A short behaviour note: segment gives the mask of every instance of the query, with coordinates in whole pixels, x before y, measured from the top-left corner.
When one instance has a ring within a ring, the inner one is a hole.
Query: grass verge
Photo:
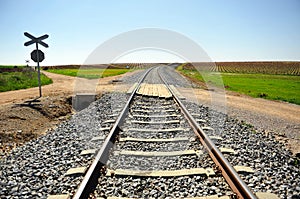
[[[28,67],[23,67],[19,68],[19,67],[14,71],[0,71],[0,92],[2,92],[14,90],[24,89],[38,86],[38,81],[37,72]],[[42,74],[41,75],[41,81],[42,85],[52,84],[52,80],[46,76]],[[12,68],[14,67],[6,67],[2,66],[3,69]]]
[[[204,72],[205,76],[212,83],[218,86],[224,86],[226,90],[234,91],[254,97],[256,97],[274,100],[279,100],[288,102],[300,105],[300,94],[299,90],[300,88],[300,76],[284,75],[253,74],[227,73]],[[183,67],[179,67],[176,69],[182,73],[182,74],[191,78],[196,81],[205,82],[203,76],[196,70],[191,70],[183,69]],[[220,75],[221,75],[223,81],[223,85],[220,85],[220,81],[217,80]]]
[[[90,79],[94,79],[111,76],[115,76],[118,75],[123,74],[129,71],[131,69],[105,69],[93,68],[90,68],[86,69],[49,69],[46,71],[54,73],[59,74],[70,76],[80,77]]]

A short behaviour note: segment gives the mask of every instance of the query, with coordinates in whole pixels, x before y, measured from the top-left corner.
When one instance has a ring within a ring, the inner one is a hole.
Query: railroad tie
[[[199,175],[214,176],[215,174],[214,170],[210,168],[205,168],[207,169],[201,168],[191,168],[191,169],[171,170],[158,170],[160,171],[155,170],[145,171],[140,170],[120,169],[113,170],[107,169],[106,177],[107,176],[117,175],[124,176],[131,176],[150,177],[168,177],[194,175]]]
[[[140,108],[144,110],[144,109],[148,110],[149,109],[161,110],[165,110],[172,109],[173,106],[169,105],[162,105],[158,107],[155,107],[154,109],[153,105],[139,105]]]
[[[70,168],[65,174],[65,176],[76,175],[82,175],[86,172],[87,168],[88,167],[78,167],[76,168]]]
[[[176,112],[176,110],[174,109],[164,109],[166,110],[162,109],[163,110],[155,109],[147,109],[149,110],[141,109],[136,109],[133,111],[131,112],[135,112],[150,113],[165,113]]]
[[[86,149],[88,150],[84,150],[79,154],[82,155],[86,155],[95,154],[96,153],[98,149]]]
[[[111,127],[102,127],[104,128],[100,128],[99,131],[110,131]]]
[[[228,196],[223,196],[213,195],[209,195],[211,196],[195,197],[189,197],[184,199],[230,199],[230,197]],[[98,199],[138,199],[140,198],[135,198],[119,197],[104,197],[106,198],[100,197],[95,198]],[[258,198],[261,199],[270,199],[268,198]],[[272,199],[276,199],[274,198],[269,198]]]
[[[201,117],[201,115],[200,114],[192,113],[191,115],[194,117]],[[188,111],[193,112],[191,111],[195,111],[192,109],[188,109]]]
[[[191,139],[187,137],[186,137],[168,138],[170,139],[150,139],[136,138],[130,137],[126,137],[124,138],[119,138],[119,142],[124,142],[128,141],[135,142],[173,142],[188,141]]]
[[[226,148],[222,147],[218,149],[223,153],[225,153],[232,154],[230,153],[235,154],[236,154],[236,151],[230,148]]]
[[[132,123],[139,124],[154,125],[169,124],[177,124],[181,122],[178,120],[161,121],[156,122],[154,121],[142,121],[134,120],[130,122]]]
[[[223,140],[223,138],[219,136],[210,136],[208,137],[212,140]]]
[[[58,195],[50,195],[46,198],[49,199],[70,199],[70,195],[68,194],[60,194]]]
[[[215,130],[211,127],[205,126],[200,128],[202,128],[202,130],[208,130],[213,131]]]
[[[120,114],[115,113],[114,114],[108,115],[106,116],[111,117],[116,117]]]
[[[90,140],[93,141],[98,141],[103,140],[107,137],[103,135],[101,136],[94,137]]]
[[[104,124],[115,123],[115,120],[107,120],[102,123]]]
[[[258,198],[259,199],[279,199],[279,197],[273,193],[265,192],[257,192],[255,193]]]
[[[234,169],[239,173],[254,173],[254,170],[250,167],[242,166],[236,165],[238,166],[233,166]]]
[[[199,123],[206,123],[208,121],[201,119],[197,119],[195,120]]]
[[[229,196],[225,196],[211,195],[212,196],[195,197],[190,197],[185,199],[230,199],[230,197]],[[265,193],[259,192],[257,193],[256,193],[259,199],[279,199],[275,194],[269,193]],[[68,194],[62,194],[58,195],[49,195],[47,199],[70,199],[70,195]],[[138,199],[139,198],[135,198],[119,197],[105,197],[105,199]],[[95,199],[104,199],[103,197],[98,197]]]
[[[178,128],[162,129],[152,129],[146,128],[148,129],[134,128],[131,128],[127,129],[123,129],[124,131],[131,132],[147,132],[145,133],[154,132],[163,132],[161,133],[168,132],[176,132],[189,131],[186,129],[182,128]]]
[[[133,114],[132,117],[141,118],[160,118],[175,117],[180,117],[180,115],[176,114],[159,115],[145,115]]]
[[[189,155],[199,155],[204,153],[201,151],[190,150],[178,151],[165,152],[155,151],[151,152],[145,151],[133,151],[124,150],[120,151],[114,151],[114,154],[119,155],[139,156],[151,157],[160,156],[172,156]]]

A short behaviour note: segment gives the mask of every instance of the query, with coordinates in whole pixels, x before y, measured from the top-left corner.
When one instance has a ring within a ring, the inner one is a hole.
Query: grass
[[[0,65],[0,69],[3,68],[23,68],[26,66],[22,65]]]
[[[22,67],[22,71],[6,72],[0,72],[0,92],[2,92],[14,90],[24,89],[38,86],[38,83],[37,72],[29,68]],[[47,85],[53,83],[51,79],[42,74],[41,75],[41,81],[42,85]],[[12,68],[15,66],[0,66],[0,68]]]
[[[65,75],[79,77],[90,79],[95,79],[105,77],[118,75],[123,74],[129,71],[131,69],[105,69],[93,68],[90,68],[86,69],[79,69],[81,70],[75,69],[49,69],[46,71],[50,72]]]
[[[189,70],[178,67],[177,69],[183,74],[190,77],[195,80],[199,81],[204,82],[204,79],[209,81],[218,86],[224,86],[228,90],[234,91],[254,97],[256,97],[274,100],[279,100],[288,102],[300,105],[300,76],[284,75],[255,74],[225,73],[204,72],[202,76],[198,71],[194,70]],[[223,84],[220,80],[222,76]]]

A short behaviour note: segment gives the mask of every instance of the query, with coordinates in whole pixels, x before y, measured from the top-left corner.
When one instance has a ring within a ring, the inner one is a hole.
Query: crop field
[[[210,63],[204,62],[196,62],[194,63],[187,63],[183,64],[183,68],[186,69],[195,69],[195,66],[198,70],[215,72],[230,73],[264,74],[289,75],[300,75],[300,62],[214,62]]]
[[[23,68],[26,66],[22,65],[20,66],[14,65],[0,65],[0,69],[5,69],[10,68],[8,69],[17,68]]]
[[[228,90],[234,91],[254,97],[258,97],[267,99],[284,101],[300,105],[300,75],[277,75],[267,74],[270,72],[252,74],[250,73],[228,73],[223,72],[221,73],[211,72],[207,70],[201,71],[201,75],[196,69],[187,69],[182,65],[176,69],[182,73],[182,74],[191,78],[197,81],[205,82],[203,76],[207,77],[206,78],[206,82],[209,81],[218,86],[224,86]],[[223,82],[221,82],[217,78],[221,76]]]
[[[37,72],[32,69],[33,68],[22,66],[0,66],[0,92],[2,92],[14,90],[24,89],[38,86],[38,83]],[[51,79],[42,74],[41,75],[41,81],[42,85],[47,85],[53,83]]]
[[[59,69],[49,69],[46,71],[50,72],[65,75],[79,77],[90,79],[95,79],[105,77],[118,75],[123,74],[129,71],[131,69],[112,69],[94,68],[86,68],[82,69],[72,68],[68,68],[64,69],[63,68]]]

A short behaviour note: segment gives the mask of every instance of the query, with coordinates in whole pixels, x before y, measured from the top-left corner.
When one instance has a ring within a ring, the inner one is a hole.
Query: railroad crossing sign
[[[45,57],[44,53],[40,50],[38,48],[38,44],[39,44],[47,48],[48,48],[48,44],[45,43],[41,40],[47,39],[49,36],[46,34],[42,36],[38,37],[34,37],[34,36],[26,32],[25,31],[24,35],[32,40],[29,41],[24,43],[24,46],[28,46],[34,44],[35,42],[36,46],[36,50],[32,51],[31,54],[31,59],[35,62],[37,62],[38,74],[39,93],[40,97],[42,97],[41,85],[40,74],[40,69],[39,62],[41,62],[43,61]]]
[[[32,40],[29,41],[24,43],[25,46],[28,46],[35,43],[38,43],[43,46],[47,48],[48,48],[48,44],[44,43],[45,42],[41,41],[49,37],[47,34],[46,34],[42,36],[37,38],[26,32],[23,34]]]
[[[43,61],[45,57],[44,58],[44,53],[40,50],[33,50],[31,53],[31,59],[35,62],[42,62]]]

